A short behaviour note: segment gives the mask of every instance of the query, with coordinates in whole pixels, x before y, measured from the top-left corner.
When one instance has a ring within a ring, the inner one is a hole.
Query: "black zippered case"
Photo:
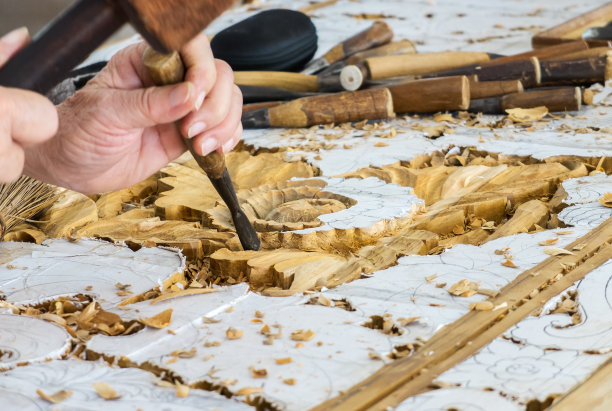
[[[299,71],[307,62],[311,60],[317,49],[317,36],[316,29],[309,17],[301,12],[284,9],[274,9],[261,12],[225,29],[214,36],[211,42],[211,47],[215,57],[225,61],[235,70],[252,71]]]

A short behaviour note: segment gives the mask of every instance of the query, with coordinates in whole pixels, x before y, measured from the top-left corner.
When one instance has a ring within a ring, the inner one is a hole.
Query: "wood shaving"
[[[276,364],[281,365],[287,364],[292,362],[292,358],[290,357],[285,358],[275,359]]]
[[[518,108],[508,109],[504,110],[508,113],[508,118],[513,121],[519,123],[537,121],[542,120],[548,113],[548,109],[544,106],[541,106],[533,108],[528,109]]]
[[[369,355],[368,353],[370,359],[375,360],[382,361],[382,357],[377,353],[370,352]]]
[[[603,206],[612,208],[612,193],[608,192],[606,192],[600,199],[599,197],[599,201]]]
[[[188,386],[181,384],[177,384],[176,387],[176,396],[180,398],[184,398],[188,397],[190,392],[190,388]]]
[[[556,244],[558,242],[558,238],[552,238],[547,240],[539,242],[539,245],[543,246],[547,246]]]
[[[245,387],[235,392],[235,395],[244,396],[249,396],[249,395],[262,393],[264,392],[263,388],[257,387]]]
[[[479,311],[490,311],[494,309],[494,304],[490,301],[482,301],[480,302],[474,302],[469,305],[470,310]]]
[[[425,279],[427,282],[428,283],[432,283],[432,282],[437,276],[437,274],[432,274],[432,275],[425,277]]]
[[[92,385],[97,394],[102,398],[106,400],[112,400],[119,399],[121,396],[115,390],[111,385],[105,382],[94,382]]]
[[[561,231],[555,233],[558,235],[568,235],[573,234],[573,230],[569,230],[567,231]]]
[[[268,375],[268,373],[266,369],[257,369],[252,366],[248,368],[249,369],[253,378],[266,378]]]
[[[67,390],[62,390],[50,395],[45,394],[42,390],[38,389],[37,388],[36,392],[41,398],[50,403],[57,404],[62,402],[66,400],[72,396],[74,392]]]
[[[472,282],[466,279],[464,279],[454,284],[447,290],[451,295],[465,297],[469,297],[477,293],[478,288],[480,283]]]
[[[312,339],[316,335],[313,331],[309,329],[304,331],[300,329],[295,331],[291,333],[291,339],[295,341],[308,341]]]
[[[574,253],[568,250],[560,248],[554,247],[546,247],[544,250],[545,253],[552,256],[567,255],[575,255]]]
[[[244,332],[243,330],[239,330],[232,327],[231,327],[226,330],[226,338],[230,340],[232,340],[239,339],[243,337]]]
[[[288,378],[290,379],[284,379],[283,382],[284,384],[293,386],[294,385],[296,384],[296,379],[292,378]]]
[[[501,265],[506,267],[513,268],[519,268],[508,258],[503,262],[502,261]]]
[[[140,321],[146,325],[153,328],[160,329],[166,328],[170,325],[173,312],[173,308],[168,309],[163,311],[152,317],[141,319]]]
[[[258,311],[255,311],[255,317],[258,318],[264,318],[264,316],[265,314],[260,311],[256,310]]]
[[[203,288],[201,289],[190,289],[182,290],[165,294],[162,295],[156,298],[151,301],[151,305],[167,300],[174,298],[199,294],[205,294],[215,292],[218,290],[214,288]]]

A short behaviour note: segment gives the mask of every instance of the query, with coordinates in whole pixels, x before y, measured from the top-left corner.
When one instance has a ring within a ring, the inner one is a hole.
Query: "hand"
[[[41,95],[28,91],[11,88],[0,87],[0,183],[10,183],[21,176],[24,166],[24,149],[43,142],[53,137],[57,131],[58,125],[58,115],[56,109],[50,101]],[[0,67],[4,65],[10,58],[29,42],[29,35],[27,29],[23,28],[12,31],[0,39]]]
[[[147,45],[141,43],[124,49],[112,58],[106,68],[71,98],[58,107],[60,124],[57,136],[47,143],[27,151],[26,170],[32,176],[60,186],[86,193],[100,193],[128,187],[146,178],[182,154],[186,149],[175,123],[182,118],[179,129],[183,135],[194,138],[196,151],[204,155],[216,150],[228,152],[239,142],[242,133],[241,118],[242,95],[233,82],[233,73],[227,64],[213,58],[207,38],[200,34],[181,51],[186,68],[185,82],[173,86],[149,87],[153,84],[141,60]]]

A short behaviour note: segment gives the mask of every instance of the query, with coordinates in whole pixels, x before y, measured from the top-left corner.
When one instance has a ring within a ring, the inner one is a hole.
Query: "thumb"
[[[171,123],[179,120],[195,109],[196,98],[195,87],[191,82],[185,82],[175,85],[134,90],[113,90],[112,106],[115,110],[115,118],[121,127],[128,129],[152,127],[157,125]]]
[[[0,38],[0,67],[4,65],[9,59],[28,43],[30,39],[28,29],[25,27],[21,27],[10,32],[4,36]]]

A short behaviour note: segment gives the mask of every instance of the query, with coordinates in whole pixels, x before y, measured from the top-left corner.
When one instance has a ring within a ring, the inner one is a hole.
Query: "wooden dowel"
[[[515,61],[527,60],[532,57],[536,57],[541,60],[553,58],[567,54],[581,51],[588,50],[589,46],[587,42],[583,40],[577,40],[566,43],[558,44],[551,46],[537,49],[526,52],[504,57],[499,58],[491,61],[488,65],[493,65],[502,64]]]
[[[243,114],[249,112],[267,108],[275,107],[284,103],[283,101],[269,101],[265,102],[247,104],[244,104],[242,108],[242,112]]]
[[[521,81],[517,80],[495,81],[479,81],[476,76],[469,77],[470,85],[470,99],[476,99],[500,96],[515,93],[523,92],[524,89]]]
[[[490,61],[490,54],[479,52],[442,52],[440,53],[408,54],[396,56],[390,56],[370,58],[365,60],[365,64],[368,70],[370,80],[377,80],[412,75],[420,75],[438,72],[446,70]]]
[[[243,95],[243,103],[252,103],[270,101],[286,101],[315,95],[318,93],[301,92],[269,87],[260,87],[254,86],[238,85]]]
[[[388,89],[381,88],[324,95],[300,99],[274,107],[246,113],[242,118],[242,124],[246,128],[290,127],[294,128],[307,127],[314,125],[381,119],[394,117],[392,96]]]
[[[516,108],[533,108],[541,106],[547,107],[549,112],[568,111],[576,111],[580,109],[582,101],[580,88],[576,87],[566,87],[562,88],[536,90],[522,93],[517,93],[499,97],[486,98],[473,100],[470,103],[469,111],[487,114],[505,114],[505,109]]]
[[[542,85],[558,84],[590,84],[598,82],[604,83],[612,77],[612,53],[608,53],[603,56],[584,59],[568,60],[557,60],[545,61],[540,63],[542,77],[541,82]]]
[[[461,75],[471,76],[476,75],[480,81],[495,81],[520,80],[525,88],[535,87],[540,84],[541,80],[540,63],[538,57],[532,57],[527,60],[514,61],[494,66],[484,65],[473,67],[460,68],[437,73],[426,77],[454,76]]]
[[[612,47],[595,47],[584,50],[553,57],[540,60],[542,61],[557,60],[570,60],[600,57],[607,55],[608,53],[612,51]]]
[[[464,76],[459,76],[455,77],[449,77],[415,80],[411,80],[399,84],[388,86],[392,96],[394,108],[397,113],[418,113],[461,110],[467,110],[470,102],[470,88],[468,79]]]
[[[318,92],[318,80],[317,76],[298,73],[286,72],[262,71],[234,71],[235,84],[239,85],[243,85],[263,87],[269,87],[282,89],[301,92]]]

